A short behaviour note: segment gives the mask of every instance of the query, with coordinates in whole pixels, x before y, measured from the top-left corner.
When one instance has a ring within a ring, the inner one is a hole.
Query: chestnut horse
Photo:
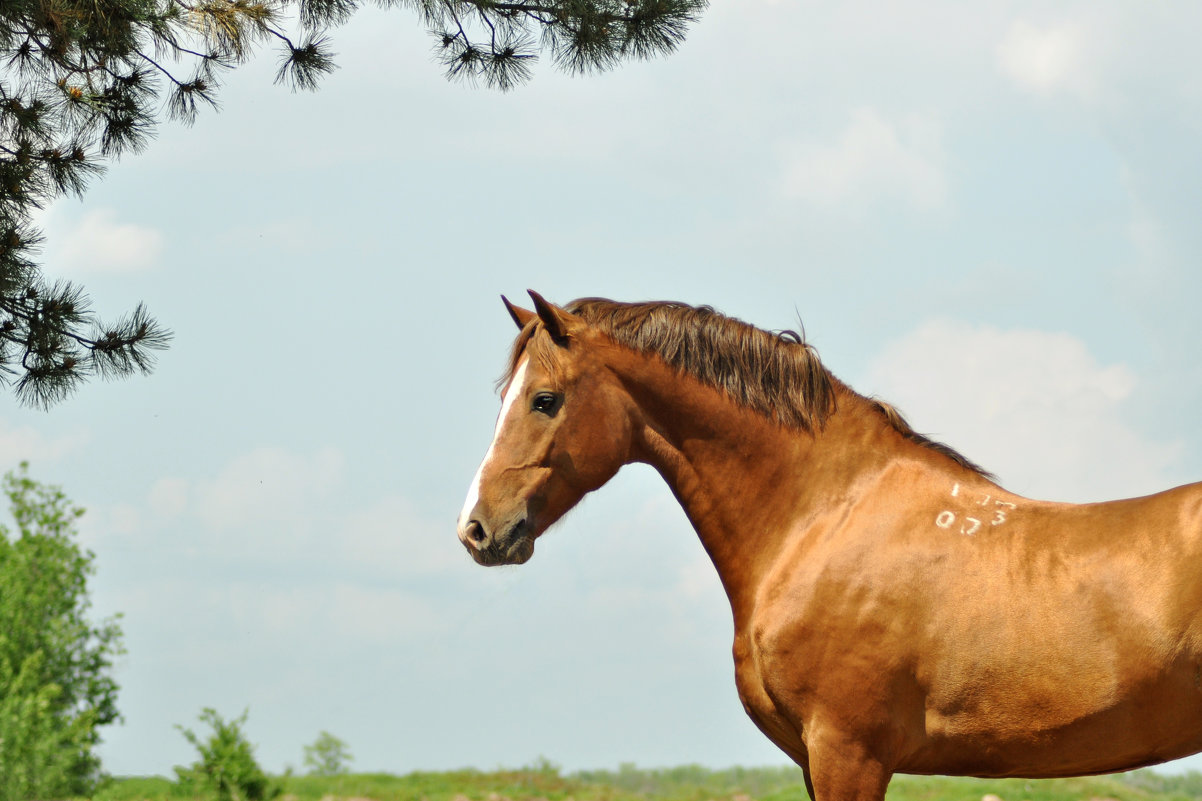
[[[800,336],[765,332],[707,308],[671,303],[625,304],[590,298],[559,308],[532,292],[534,312],[505,303],[521,331],[512,350],[495,437],[468,494],[458,527],[459,539],[480,565],[516,564],[530,559],[537,538],[587,493],[600,487],[626,462],[646,462],[658,470],[682,505],[720,576],[733,611],[736,686],[747,713],[761,730],[803,768],[810,795],[820,801],[880,801],[893,773],[1041,778],[1121,771],[1202,751],[1202,482],[1141,498],[1082,505],[1035,501],[1010,493],[957,453],[914,432],[890,406],[859,395],[831,375]]]

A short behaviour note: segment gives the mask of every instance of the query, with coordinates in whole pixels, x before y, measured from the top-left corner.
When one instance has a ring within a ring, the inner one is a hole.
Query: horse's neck
[[[819,505],[831,506],[863,472],[881,469],[886,460],[864,415],[835,413],[818,436],[783,427],[756,412],[739,407],[724,394],[697,381],[674,376],[645,375],[628,385],[641,412],[636,458],[651,464],[660,472],[680,502],[719,572],[737,619],[749,609],[761,578]],[[849,394],[848,401],[863,401]]]

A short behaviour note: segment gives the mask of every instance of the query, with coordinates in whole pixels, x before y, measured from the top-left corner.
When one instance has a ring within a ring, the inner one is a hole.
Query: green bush
[[[181,787],[194,794],[212,794],[220,801],[269,801],[281,793],[281,788],[269,779],[255,760],[253,746],[242,731],[248,715],[248,709],[237,719],[226,721],[212,708],[204,708],[199,717],[200,721],[209,725],[213,731],[205,741],[191,730],[177,726],[184,736],[200,752],[200,759],[188,768],[177,766],[175,770]]]

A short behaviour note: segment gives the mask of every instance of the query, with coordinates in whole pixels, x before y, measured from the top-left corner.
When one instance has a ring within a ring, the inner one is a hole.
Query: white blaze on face
[[[480,484],[484,470],[494,456],[496,444],[506,424],[512,415],[516,400],[523,395],[526,369],[529,357],[525,357],[518,365],[504,396],[494,433],[493,439],[479,467],[471,484],[458,520],[458,526],[462,531],[478,501]]]

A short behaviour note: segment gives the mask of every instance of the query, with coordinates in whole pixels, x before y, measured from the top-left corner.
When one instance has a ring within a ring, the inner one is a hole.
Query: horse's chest
[[[805,748],[806,728],[818,717],[847,719],[871,729],[892,728],[892,714],[901,710],[908,721],[923,704],[913,684],[912,671],[895,634],[878,626],[855,625],[835,626],[836,605],[828,605],[832,615],[816,614],[809,604],[794,604],[783,610],[779,604],[767,604],[735,636],[736,683],[746,711],[767,735],[788,752],[785,741],[794,743],[794,750]]]
[[[761,731],[788,755],[801,764],[805,764],[806,752],[799,719],[777,704],[769,691],[762,654],[749,636],[744,633],[737,633],[733,649],[736,685],[740,699],[748,715]]]

